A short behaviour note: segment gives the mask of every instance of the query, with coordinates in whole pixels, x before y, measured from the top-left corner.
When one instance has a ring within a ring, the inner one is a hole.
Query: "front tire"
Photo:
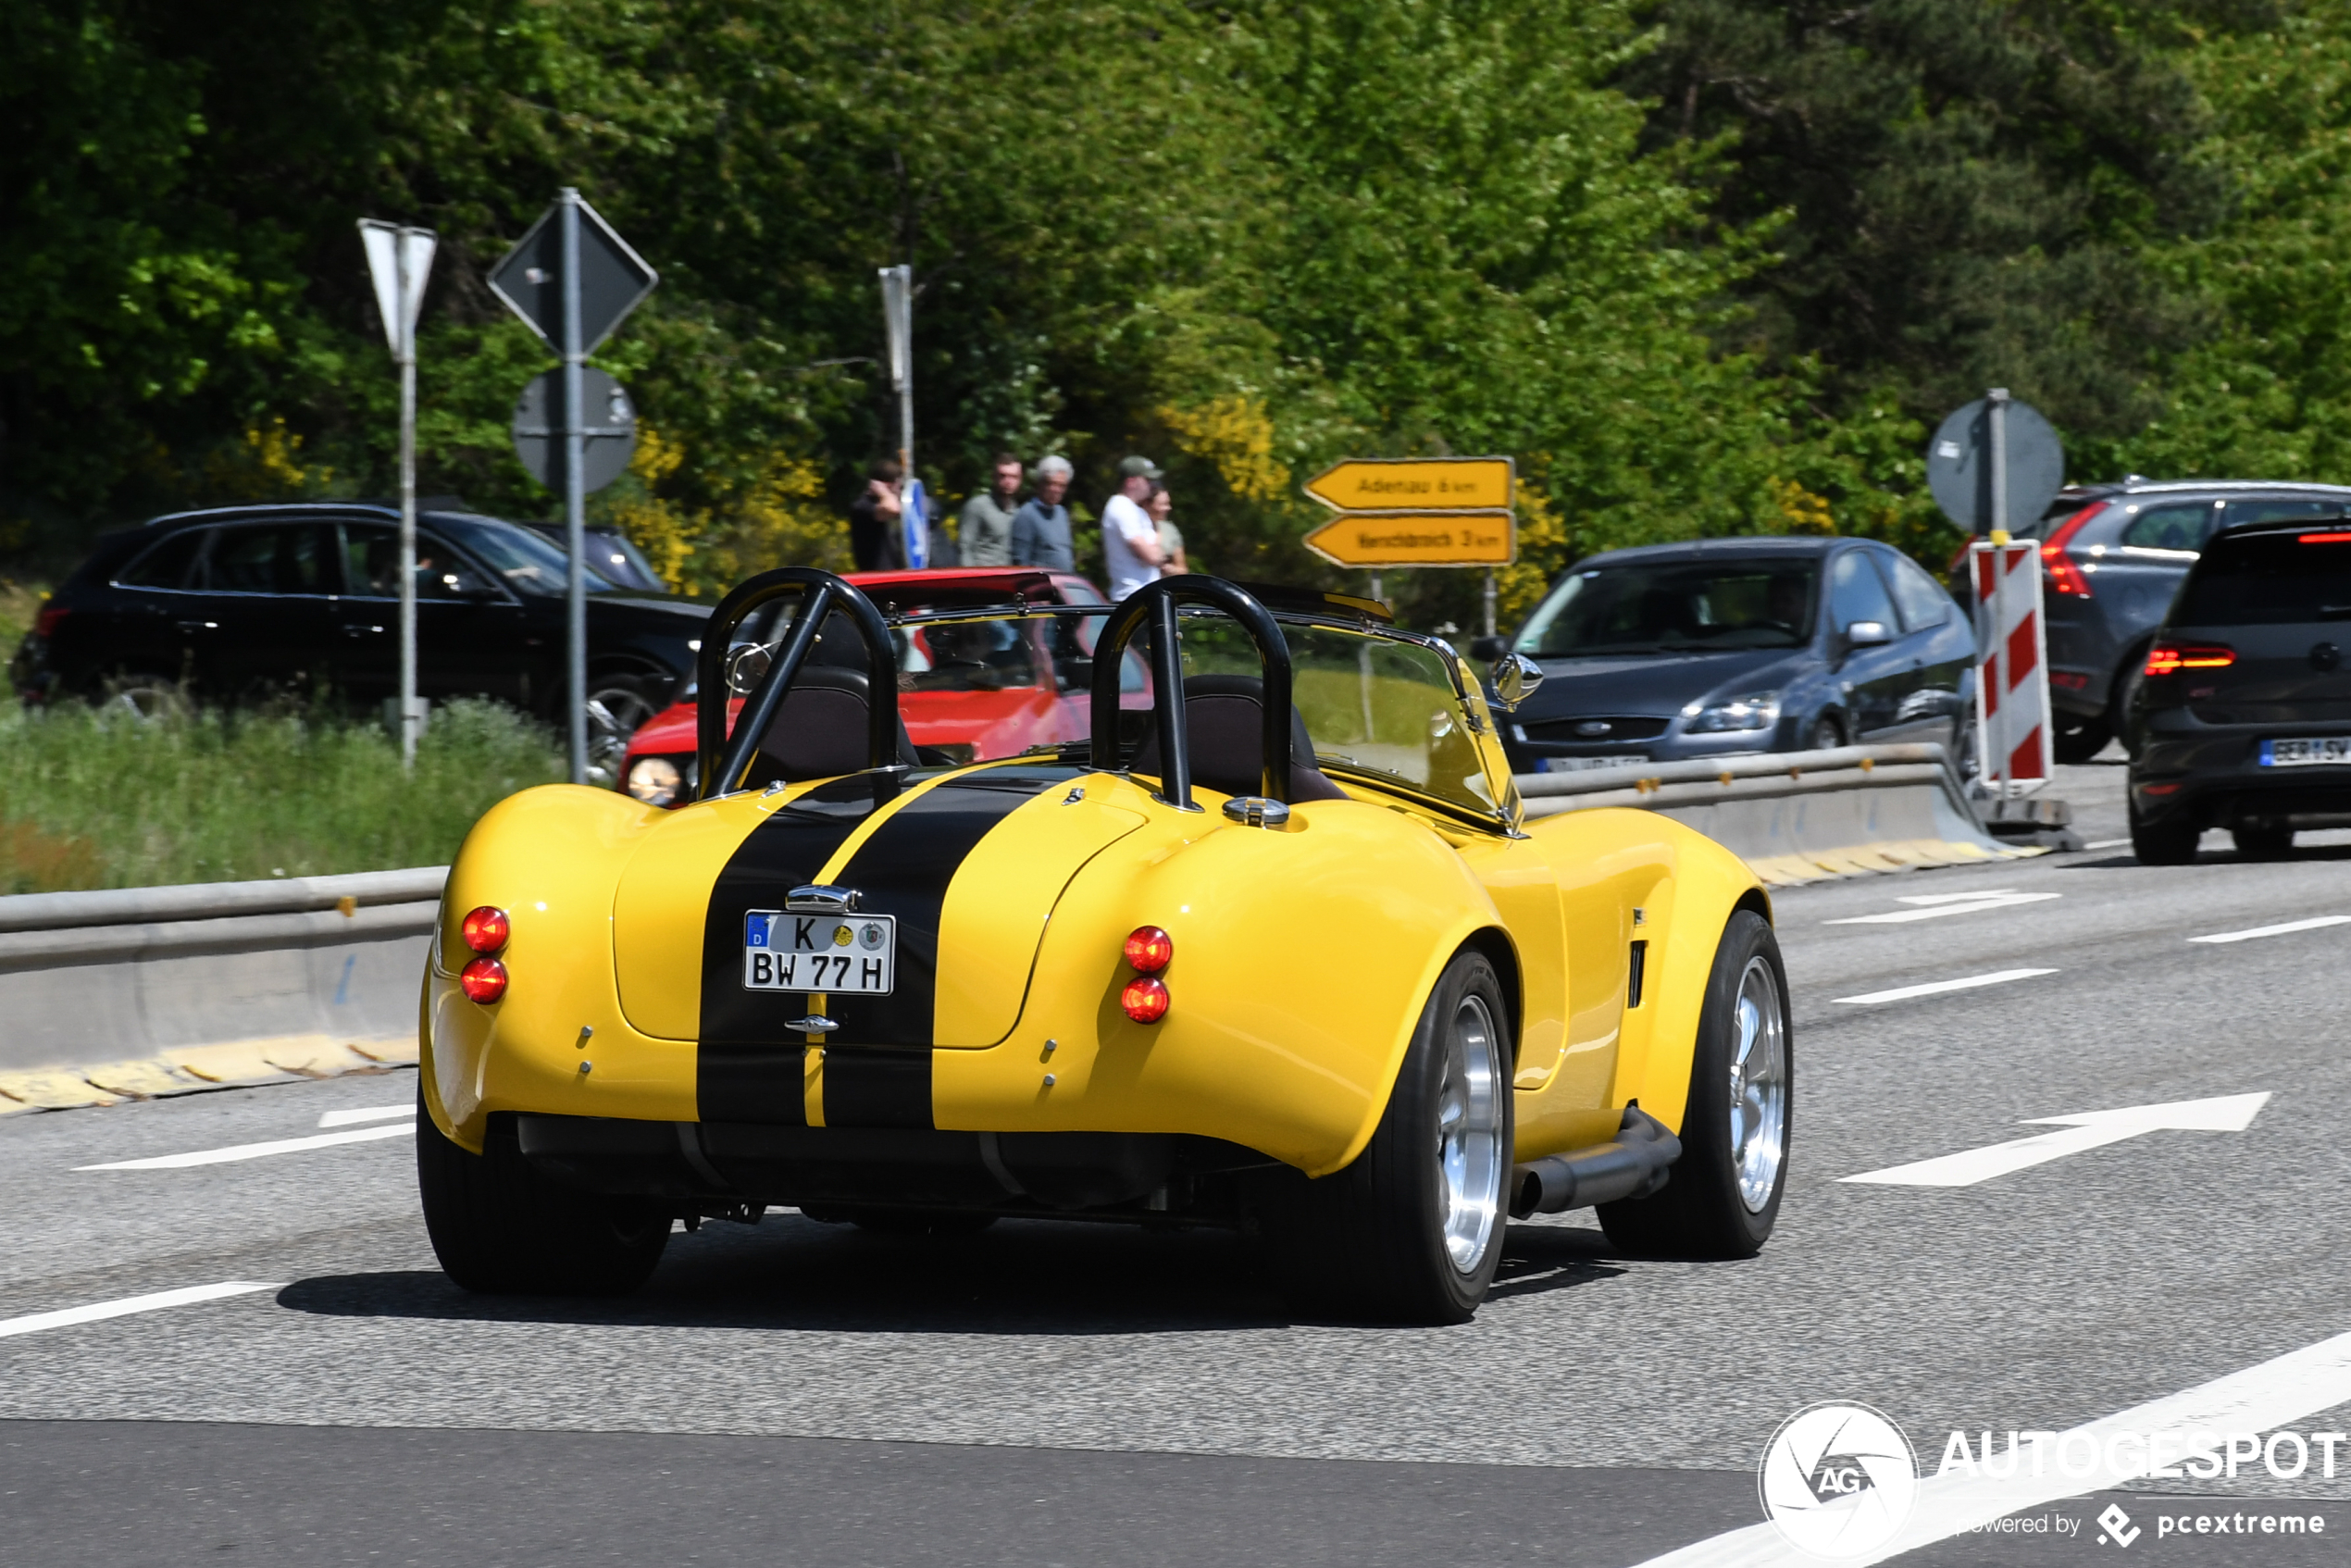
[[[1344,1317],[1433,1325],[1462,1324],[1473,1316],[1494,1279],[1507,1231],[1507,1189],[1513,1159],[1513,1114],[1508,1013],[1496,972],[1484,955],[1463,951],[1449,964],[1424,1009],[1376,1130],[1365,1150],[1347,1168],[1315,1180],[1282,1172],[1266,1205],[1265,1232],[1292,1300]]]
[[[1699,1021],[1687,1101],[1679,1134],[1684,1151],[1662,1189],[1650,1197],[1602,1204],[1596,1210],[1605,1234],[1619,1250],[1636,1255],[1741,1259],[1757,1253],[1772,1233],[1785,1188],[1792,1104],[1792,1028],[1785,968],[1771,925],[1750,910],[1733,913],[1717,950]]]
[[[521,1155],[512,1117],[491,1117],[481,1155],[472,1154],[440,1133],[420,1096],[416,1135],[419,1189],[429,1239],[446,1275],[462,1288],[483,1294],[616,1296],[635,1291],[652,1273],[666,1246],[672,1216],[646,1205],[579,1192],[547,1180]]]
[[[2061,716],[2056,721],[2052,740],[2054,760],[2064,765],[2084,765],[2090,763],[2114,737],[2113,728],[2105,717],[2085,717],[2078,716]]]

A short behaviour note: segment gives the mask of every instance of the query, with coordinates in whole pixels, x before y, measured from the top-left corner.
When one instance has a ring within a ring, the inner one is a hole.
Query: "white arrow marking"
[[[0,1337],[8,1337],[266,1290],[282,1289],[282,1285],[258,1282],[232,1281],[217,1284],[177,1288],[104,1302],[0,1320]]]
[[[143,1170],[181,1168],[231,1162],[373,1140],[413,1136],[412,1126],[399,1125],[327,1133],[205,1151],[74,1167],[74,1171]]]
[[[2230,932],[2193,937],[2186,940],[2193,943],[2223,944],[2332,927],[2351,923],[2351,915],[2330,915]]]
[[[1920,1162],[1839,1178],[1847,1183],[1951,1188],[1970,1186],[2063,1157],[2158,1130],[2245,1131],[2271,1095],[2262,1092],[2026,1120],[2028,1125],[2057,1125],[2065,1129]]]
[[[1826,925],[1862,924],[1897,924],[1984,911],[2059,899],[2063,895],[2054,892],[2023,893],[2006,890],[1994,890],[1966,894],[1912,895],[1897,901],[1915,907],[1884,914],[1826,921]]]

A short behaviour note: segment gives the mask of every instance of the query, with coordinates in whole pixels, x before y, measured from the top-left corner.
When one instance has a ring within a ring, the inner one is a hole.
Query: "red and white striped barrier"
[[[2045,785],[2053,776],[2052,728],[2046,669],[2042,575],[2034,541],[1997,545],[1980,541],[1971,547],[1971,579],[1974,590],[1979,663],[1976,698],[1982,779],[2001,798],[2012,798]]]

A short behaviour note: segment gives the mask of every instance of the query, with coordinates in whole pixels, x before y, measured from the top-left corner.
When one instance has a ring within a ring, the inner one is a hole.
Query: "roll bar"
[[[868,656],[868,768],[883,768],[898,763],[899,717],[896,659],[886,621],[864,592],[837,575],[815,568],[793,566],[768,570],[746,579],[723,599],[706,627],[697,662],[697,707],[698,800],[708,800],[735,790],[748,771],[758,746],[827,616],[836,608],[845,611],[857,627]],[[728,732],[726,663],[735,631],[754,611],[798,589],[802,601],[780,652],[749,698],[729,739]]]
[[[1254,596],[1230,582],[1202,574],[1158,579],[1114,606],[1094,650],[1091,703],[1091,761],[1103,771],[1126,771],[1118,734],[1120,668],[1126,647],[1148,621],[1154,691],[1153,715],[1163,769],[1160,799],[1182,811],[1200,810],[1191,801],[1187,723],[1177,638],[1177,603],[1198,603],[1222,610],[1241,627],[1257,648],[1263,669],[1262,794],[1273,801],[1288,803],[1292,729],[1292,665],[1287,641],[1275,618]]]

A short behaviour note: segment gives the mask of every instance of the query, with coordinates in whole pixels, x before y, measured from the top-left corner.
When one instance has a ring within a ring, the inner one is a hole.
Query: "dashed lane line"
[[[2344,925],[2351,923],[2351,915],[2328,915],[2235,931],[2191,937],[2185,940],[2193,943],[2225,944]]]
[[[2218,1453],[2233,1435],[2270,1433],[2351,1400],[2351,1334],[2343,1334],[2171,1396],[2163,1397],[2059,1433],[2045,1450],[2059,1462],[2015,1465],[2005,1478],[1956,1466],[1922,1477],[1910,1515],[1892,1538],[1874,1549],[1837,1559],[1855,1567],[1886,1561],[2023,1511],[2121,1485],[2150,1474],[2149,1450],[2169,1448],[2162,1463],[2175,1467],[2182,1458]],[[1807,1568],[1822,1560],[1796,1549],[1767,1522],[1708,1538],[1643,1562],[1638,1568]],[[1935,1445],[1931,1439],[1920,1445],[1921,1457],[1934,1466]],[[2068,1460],[2086,1451],[2094,1460],[2084,1472]],[[2150,1434],[2177,1438],[2169,1444],[2150,1443]]]
[[[1875,1004],[1897,1002],[1925,996],[1996,985],[2058,973],[2055,968],[2019,968],[1953,979],[1931,982],[1874,992],[1833,999],[1835,1003]]]
[[[281,1289],[281,1285],[264,1282],[229,1281],[151,1293],[76,1307],[0,1320],[0,1337],[9,1337],[257,1292]]]
[[[413,1117],[417,1110],[414,1101],[393,1106],[333,1110],[323,1113],[316,1125],[322,1128],[330,1128],[366,1123]]]
[[[1862,924],[1899,924],[2010,907],[2027,903],[2058,900],[2064,895],[2055,892],[2020,892],[2006,889],[1980,890],[1976,892],[1908,896],[1896,901],[1913,907],[1872,915],[1840,918],[1822,922],[1829,926]]]
[[[412,1136],[412,1127],[404,1124],[367,1127],[168,1155],[74,1167],[76,1171],[103,1171],[175,1169],[233,1162],[378,1139]]]

